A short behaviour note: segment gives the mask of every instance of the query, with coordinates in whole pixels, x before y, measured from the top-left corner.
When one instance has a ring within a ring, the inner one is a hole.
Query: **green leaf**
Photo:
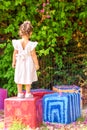
[[[0,43],[0,48],[2,48],[2,50],[5,46],[6,48],[6,43],[2,43],[1,45]]]

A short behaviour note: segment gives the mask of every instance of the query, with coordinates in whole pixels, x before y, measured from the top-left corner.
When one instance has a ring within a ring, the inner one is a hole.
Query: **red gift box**
[[[5,106],[4,110],[5,120],[5,127],[9,127],[12,123],[13,121],[18,120],[16,121],[20,121],[24,124],[27,125],[31,128],[35,128],[39,127],[42,123],[43,119],[42,102],[42,97],[46,94],[53,93],[53,91],[44,89],[35,89],[31,90],[31,92],[32,93],[34,97],[32,98],[27,99],[25,98],[21,99],[16,97],[12,97],[12,98],[5,99]]]
[[[31,94],[32,92],[33,96],[37,96],[41,98],[46,94],[53,93],[54,93],[54,91],[47,89],[31,89]],[[24,89],[23,93],[25,94],[26,92]]]
[[[37,96],[41,98],[46,94],[54,93],[54,91],[47,89],[31,89],[31,93],[35,96]]]
[[[5,106],[4,110],[5,120],[5,127],[9,127],[12,123],[14,121],[21,121],[22,124],[27,125],[32,128],[34,128],[39,127],[42,122],[42,101],[41,99],[37,97],[27,99],[23,98],[25,99],[19,99],[15,97],[10,98],[6,99],[5,100]]]

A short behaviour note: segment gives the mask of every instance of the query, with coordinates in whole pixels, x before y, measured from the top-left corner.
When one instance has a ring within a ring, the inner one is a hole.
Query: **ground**
[[[52,124],[47,122],[46,124],[41,124],[43,125],[39,128],[33,129],[29,128],[25,128],[21,129],[20,130],[87,130],[87,106],[85,106],[82,110],[82,117],[78,119],[79,120],[68,125],[56,124]],[[4,111],[2,110],[0,110],[0,130],[8,130],[4,128]],[[18,130],[20,129],[17,129],[17,125],[16,128],[13,128],[9,130]]]

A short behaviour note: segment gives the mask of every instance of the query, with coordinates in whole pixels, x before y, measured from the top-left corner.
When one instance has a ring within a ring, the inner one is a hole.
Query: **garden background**
[[[53,85],[58,84],[74,84],[80,86],[85,86],[87,83],[87,0],[19,0],[21,1],[15,0],[0,0],[0,55],[0,87],[9,89],[8,90],[8,95],[11,96],[15,95],[17,92],[16,84],[14,82],[14,70],[12,67],[12,54],[13,50],[12,43],[12,39],[19,39],[18,32],[19,27],[21,23],[25,20],[30,20],[33,26],[34,27],[33,32],[31,39],[33,41],[38,41],[38,45],[36,49],[40,65],[40,68],[38,72],[38,78],[39,78],[38,82],[35,83],[31,86],[34,88],[51,88]]]

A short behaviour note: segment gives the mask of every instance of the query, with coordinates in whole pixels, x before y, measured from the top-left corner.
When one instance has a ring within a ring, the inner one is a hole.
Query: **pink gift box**
[[[10,98],[6,99],[5,100],[5,107],[4,111],[5,119],[5,126],[6,128],[10,126],[14,120],[18,120],[23,122],[22,123],[32,128],[36,128],[40,126],[42,124],[43,120],[43,116],[42,101],[42,97],[46,94],[53,93],[53,91],[45,89],[32,89],[31,92],[32,93],[34,97],[32,98],[27,98],[29,99],[24,98],[22,99],[15,97]],[[25,95],[25,90],[24,93]]]
[[[13,121],[21,121],[22,123],[23,124],[28,126],[32,128],[36,128],[39,127],[42,122],[42,101],[41,99],[37,97],[27,99],[23,98],[25,99],[20,99],[16,97],[12,97],[12,98],[5,99],[5,106],[4,110],[5,122],[5,128],[7,128],[11,125]]]
[[[2,88],[0,88],[0,109],[4,109],[4,101],[7,97],[7,90]]]

